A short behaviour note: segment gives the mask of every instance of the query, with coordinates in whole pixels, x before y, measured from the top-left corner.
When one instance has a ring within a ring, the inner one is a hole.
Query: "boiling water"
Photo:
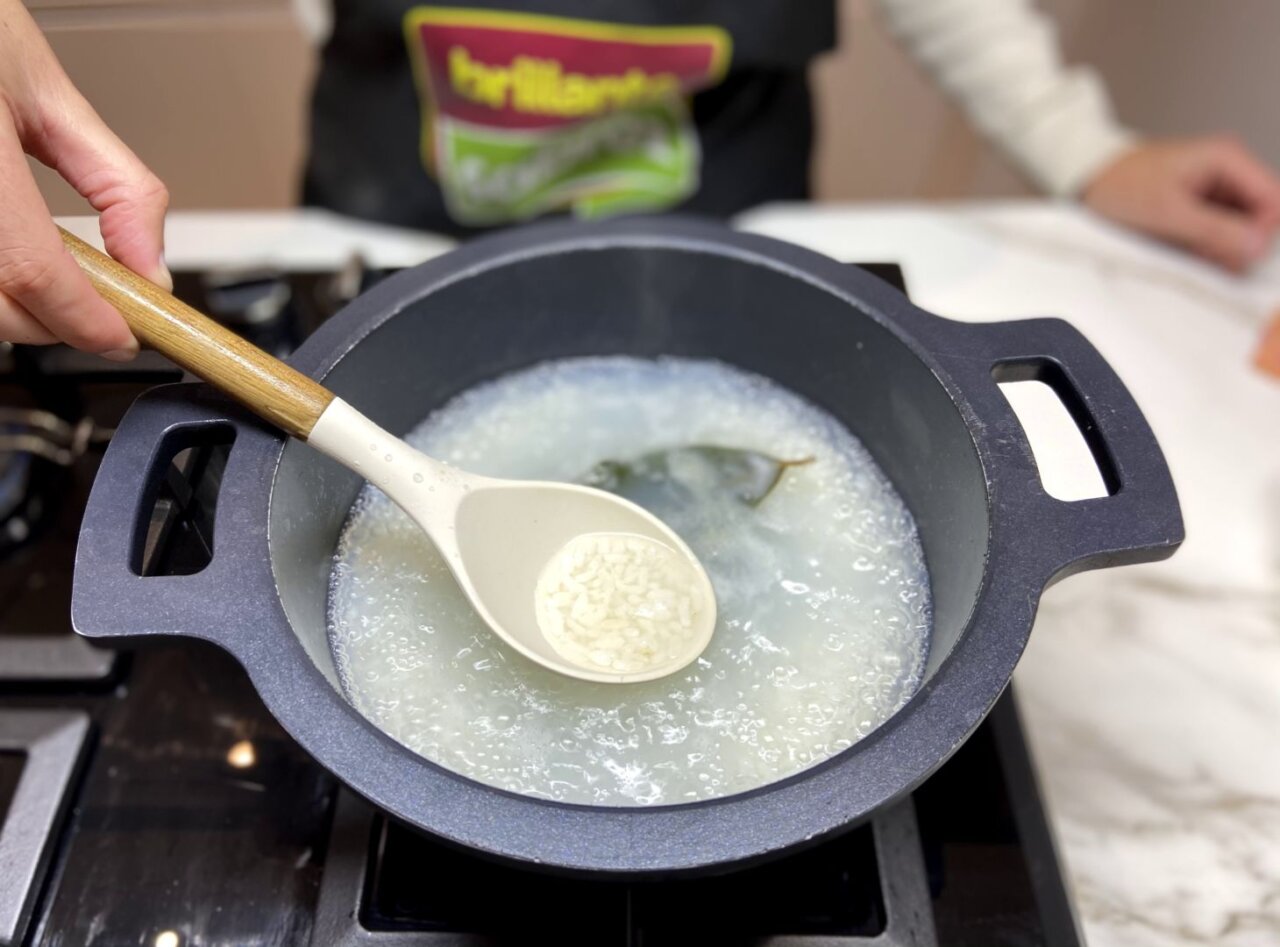
[[[930,617],[928,582],[918,536],[906,507],[858,441],[826,413],[763,378],[712,361],[591,358],[548,363],[472,389],[427,418],[406,440],[422,451],[479,474],[576,481],[602,460],[628,460],[663,449],[697,444],[739,448],[810,463],[789,468],[764,500],[753,508],[693,463],[670,472],[682,485],[657,512],[686,540],[710,573],[716,592],[719,624],[702,658],[674,676],[642,684],[593,684],[557,675],[514,653],[478,620],[423,532],[379,491],[366,485],[353,509],[337,550],[330,597],[330,641],[343,688],[352,705],[384,731],[420,754],[460,774],[515,792],[562,801],[620,806],[676,803],[727,795],[778,780],[827,759],[872,731],[904,704],[918,686],[926,655]]]

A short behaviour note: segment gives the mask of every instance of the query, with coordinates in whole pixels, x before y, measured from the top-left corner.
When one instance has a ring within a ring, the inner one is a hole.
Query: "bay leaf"
[[[599,463],[579,479],[580,483],[602,489],[633,501],[651,510],[669,508],[672,503],[685,500],[701,491],[721,491],[752,507],[762,503],[778,484],[789,468],[810,463],[813,457],[787,460],[749,449],[704,445],[693,445],[654,451],[630,460],[606,460]]]

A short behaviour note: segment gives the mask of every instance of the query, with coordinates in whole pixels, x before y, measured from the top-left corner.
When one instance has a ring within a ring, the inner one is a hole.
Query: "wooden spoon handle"
[[[291,435],[306,441],[316,422],[335,396],[321,385],[253,345],[60,227],[63,243],[87,275],[99,294],[119,311],[139,341],[150,346],[194,374],[211,383]]]

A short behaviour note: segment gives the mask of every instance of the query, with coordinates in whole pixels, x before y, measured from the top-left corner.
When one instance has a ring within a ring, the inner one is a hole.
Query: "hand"
[[[173,284],[163,262],[162,227],[169,196],[160,180],[115,136],[71,83],[20,0],[0,0],[0,229],[0,341],[41,344],[59,341],[118,360],[132,359],[139,346],[121,316],[97,295],[63,246],[24,157],[24,151],[56,170],[100,213],[100,227],[107,251],[118,261],[168,289]]]
[[[1185,248],[1232,271],[1242,272],[1266,254],[1280,225],[1280,179],[1233,137],[1209,137],[1141,143],[1122,155],[1097,174],[1085,187],[1082,200],[1093,210],[1113,220]]]

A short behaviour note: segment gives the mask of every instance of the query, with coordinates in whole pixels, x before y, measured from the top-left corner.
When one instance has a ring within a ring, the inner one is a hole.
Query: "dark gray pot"
[[[1096,350],[1066,322],[1048,319],[977,325],[941,320],[862,271],[788,244],[689,220],[659,218],[595,225],[545,224],[476,241],[380,284],[323,326],[292,361],[393,432],[404,432],[446,399],[479,382],[544,359],[587,354],[677,355],[720,359],[770,377],[827,409],[861,437],[910,505],[920,529],[931,575],[935,621],[926,683],[903,709],[872,735],[821,765],[767,787],[715,801],[641,809],[597,808],[533,800],[477,784],[428,762],[381,733],[349,706],[338,691],[325,633],[325,600],[332,549],[360,482],[355,475],[257,422],[204,385],[178,385],[139,398],[110,444],[85,515],[76,568],[73,611],[75,629],[91,638],[135,640],[150,635],[186,635],[214,641],[242,661],[266,704],[303,748],[354,789],[405,822],[477,851],[563,871],[650,875],[719,869],[767,858],[849,828],[920,783],[973,732],[1005,687],[1027,640],[1040,594],[1047,584],[1073,571],[1166,558],[1183,538],[1177,497],[1159,447],[1133,399]],[[214,557],[204,572],[184,577],[138,577],[144,522],[163,464],[176,447],[229,433],[236,436],[217,508]],[[1022,430],[995,379],[1039,378],[1056,389],[1086,436],[1112,495],[1068,504],[1046,496]]]

